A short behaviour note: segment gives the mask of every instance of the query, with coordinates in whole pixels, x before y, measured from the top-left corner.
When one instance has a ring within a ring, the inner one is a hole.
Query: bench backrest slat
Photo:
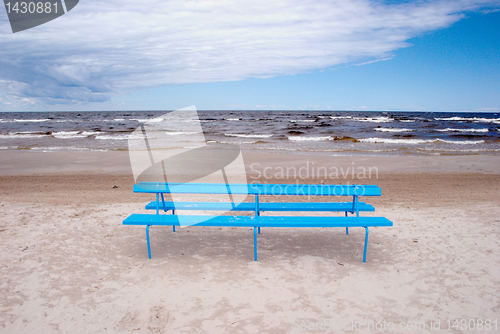
[[[292,195],[323,196],[351,196],[355,195],[362,196],[381,196],[381,189],[376,185],[318,185],[284,184],[235,184],[205,183],[168,183],[142,182],[134,186],[134,192],[143,193],[165,193],[208,194],[227,194],[228,190],[233,194],[268,195]]]

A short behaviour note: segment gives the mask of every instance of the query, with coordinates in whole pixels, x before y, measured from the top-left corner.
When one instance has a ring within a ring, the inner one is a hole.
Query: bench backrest
[[[175,193],[179,194],[183,193],[190,194],[238,194],[261,195],[292,195],[323,196],[381,196],[381,189],[376,185],[313,185],[291,184],[232,184],[210,183],[173,183],[151,182],[142,182],[134,186],[134,192],[141,193]]]

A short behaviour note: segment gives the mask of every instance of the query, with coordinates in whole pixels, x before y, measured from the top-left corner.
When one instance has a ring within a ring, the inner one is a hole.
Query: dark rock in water
[[[452,134],[452,137],[455,138],[475,139],[478,139],[480,137],[484,137],[484,134]]]
[[[305,132],[294,130],[288,131],[289,134],[293,134],[298,135],[298,134],[302,134]]]
[[[334,140],[349,141],[357,142],[359,141],[355,138],[346,136],[340,137],[336,137],[338,136],[334,137]]]

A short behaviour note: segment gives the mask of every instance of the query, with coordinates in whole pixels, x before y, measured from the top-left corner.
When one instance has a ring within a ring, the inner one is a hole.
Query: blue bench
[[[123,221],[123,225],[145,225],[149,258],[151,258],[151,252],[149,236],[149,227],[154,225],[167,226],[172,226],[175,233],[175,226],[214,226],[237,227],[254,227],[254,259],[257,260],[257,231],[262,227],[345,227],[348,235],[348,227],[364,227],[366,232],[363,259],[366,263],[366,257],[368,237],[368,227],[381,226],[393,226],[392,222],[383,217],[359,217],[359,211],[374,211],[373,206],[359,201],[359,196],[381,196],[381,191],[378,186],[370,185],[327,185],[259,184],[232,184],[194,183],[187,184],[175,183],[154,183],[144,182],[134,186],[134,192],[141,193],[151,193],[156,195],[156,200],[146,205],[146,209],[156,210],[156,214],[133,214]],[[172,202],[164,200],[164,193],[189,194],[246,194],[255,196],[255,202],[232,203],[228,202]],[[259,203],[260,195],[281,196],[279,195],[298,196],[304,195],[311,196],[352,196],[352,202],[315,202]],[[345,217],[333,216],[324,217],[312,216],[260,216],[262,211],[345,211]],[[254,216],[219,216],[197,215],[176,215],[175,210],[249,211],[255,211]],[[160,214],[160,210],[167,211],[172,210],[172,215]],[[356,215],[348,217],[348,212]]]

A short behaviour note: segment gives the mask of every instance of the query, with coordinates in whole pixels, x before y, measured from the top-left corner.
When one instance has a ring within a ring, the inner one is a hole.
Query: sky
[[[81,0],[73,10],[51,22],[13,34],[5,10],[0,9],[0,111],[172,110],[194,105],[200,110],[252,109],[285,110],[500,111],[500,1],[450,0],[446,1],[300,0],[211,1],[125,0]]]

